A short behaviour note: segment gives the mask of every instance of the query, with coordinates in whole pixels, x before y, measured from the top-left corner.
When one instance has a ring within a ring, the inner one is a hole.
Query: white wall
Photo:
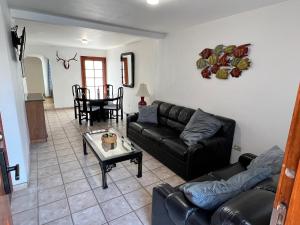
[[[170,35],[162,42],[160,75],[156,89],[157,98],[166,101],[195,108],[199,107],[208,112],[235,119],[237,124],[235,143],[242,147],[242,152],[251,152],[257,154],[276,144],[283,148],[285,147],[297,89],[299,84],[300,76],[298,68],[300,47],[299,41],[300,37],[300,1],[291,0],[283,3],[236,15],[190,28]],[[226,45],[252,43],[250,55],[252,65],[249,71],[244,72],[240,78],[236,79],[222,80],[215,79],[208,80],[202,78],[195,65],[199,52],[207,47],[213,48],[220,43]],[[236,160],[239,153],[233,151],[232,161]]]
[[[11,37],[10,32],[11,24],[9,12],[6,0],[1,0],[0,3],[0,66],[0,111],[2,115],[4,130],[8,152],[8,156],[10,165],[20,164],[20,180],[18,181],[13,180],[13,184],[19,184],[27,182],[28,178],[29,164],[29,139],[25,108],[24,94],[22,77],[20,65],[16,58],[14,50],[11,43]],[[14,174],[12,172],[12,178],[14,178]]]
[[[44,46],[28,45],[26,49],[26,55],[40,55],[45,57],[49,59],[53,85],[54,104],[56,108],[72,107],[73,105],[72,91],[71,89],[72,85],[77,84],[81,84],[81,71],[80,56],[93,56],[106,57],[106,51],[85,49],[54,46]],[[77,57],[78,61],[71,61],[69,70],[67,70],[63,67],[62,62],[56,62],[56,51],[58,51],[60,57],[65,58],[72,58],[77,51]]]
[[[118,48],[107,51],[107,65],[108,83],[114,85],[114,93],[116,93],[118,87],[122,86],[121,70],[121,66],[120,57],[121,53],[129,52],[133,52],[135,55],[135,84],[134,88],[124,87],[124,113],[136,112],[138,109],[138,103],[140,98],[135,95],[137,91],[140,83],[146,83],[151,96],[146,101],[150,103],[156,98],[154,90],[158,74],[158,64],[159,42],[158,40],[145,39],[141,41],[130,44],[123,47]]]
[[[43,71],[42,62],[39,58],[35,57],[26,57],[24,60],[25,75],[26,77],[27,89],[28,93],[41,93],[45,94],[44,80]]]
[[[49,85],[48,78],[48,59],[46,57],[42,56],[38,57],[40,58],[42,65],[43,78],[44,84],[44,88],[45,92],[44,93],[46,97],[49,97],[50,95]]]

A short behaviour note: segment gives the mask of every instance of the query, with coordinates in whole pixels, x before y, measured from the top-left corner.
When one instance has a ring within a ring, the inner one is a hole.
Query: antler
[[[57,62],[62,61],[63,61],[63,64],[65,69],[69,69],[70,65],[70,64],[69,62],[73,60],[76,61],[77,61],[76,56],[77,56],[77,52],[73,58],[67,60],[67,59],[60,58],[58,54],[58,51],[56,51],[56,58]]]
[[[77,56],[77,52],[74,57],[66,61],[69,61],[67,62],[73,61],[71,60],[77,61],[76,56]]]
[[[62,61],[64,61],[64,59],[60,58],[58,55],[58,51],[56,51],[56,58],[57,62]]]

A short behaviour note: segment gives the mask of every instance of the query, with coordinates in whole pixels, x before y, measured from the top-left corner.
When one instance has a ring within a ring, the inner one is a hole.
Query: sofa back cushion
[[[185,121],[180,120],[180,119],[182,116],[182,112],[186,111],[186,108],[179,106],[172,106],[170,110],[168,119],[167,120],[167,126],[168,126],[173,129],[174,129],[179,132],[180,132],[184,129],[185,125]],[[188,118],[191,118],[189,117],[191,116],[187,115]]]
[[[161,101],[156,100],[151,104],[153,105],[157,105],[158,109],[158,123],[161,125],[170,127],[180,133],[183,131],[186,125],[190,120],[190,119],[196,110],[190,108],[179,106]],[[232,138],[234,133],[235,125],[235,121],[231,119],[215,115],[214,115],[222,124],[221,128],[216,135],[216,136],[220,136],[228,138],[229,142]]]
[[[186,108],[187,107],[177,106],[172,104],[159,101],[155,101],[151,104],[159,106],[158,107],[158,118],[159,124],[164,125],[162,126],[167,126],[175,130],[179,133],[181,133],[195,111],[194,109]]]
[[[159,104],[158,111],[158,118],[159,122],[161,125],[165,125],[165,126],[167,125],[167,121],[169,117],[169,113],[173,105],[172,104],[161,102],[163,103]]]

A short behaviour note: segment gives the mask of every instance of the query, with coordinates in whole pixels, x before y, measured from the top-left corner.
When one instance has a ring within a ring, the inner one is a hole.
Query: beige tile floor
[[[136,178],[137,166],[127,161],[118,164],[108,175],[108,189],[102,189],[101,172],[98,162],[94,155],[89,151],[90,155],[84,156],[82,150],[82,142],[81,133],[86,131],[99,129],[107,127],[116,127],[121,133],[125,134],[125,120],[117,124],[113,121],[97,123],[92,127],[85,125],[79,126],[73,115],[73,110],[49,110],[45,112],[49,138],[47,143],[38,144],[31,146],[31,167],[29,188],[13,193],[12,200],[12,209],[14,225],[99,225],[103,224],[110,225],[151,225],[151,214],[152,188],[163,182],[176,186],[184,182],[183,180],[151,156],[145,152],[143,156],[143,178]]]

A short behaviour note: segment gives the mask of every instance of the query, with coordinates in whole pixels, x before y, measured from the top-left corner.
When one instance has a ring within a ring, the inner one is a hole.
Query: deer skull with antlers
[[[76,56],[77,56],[77,52],[73,58],[67,59],[60,58],[58,54],[58,50],[56,53],[56,58],[57,62],[62,61],[63,61],[63,64],[64,68],[68,70],[70,67],[70,61],[75,60],[73,61],[77,61]]]

